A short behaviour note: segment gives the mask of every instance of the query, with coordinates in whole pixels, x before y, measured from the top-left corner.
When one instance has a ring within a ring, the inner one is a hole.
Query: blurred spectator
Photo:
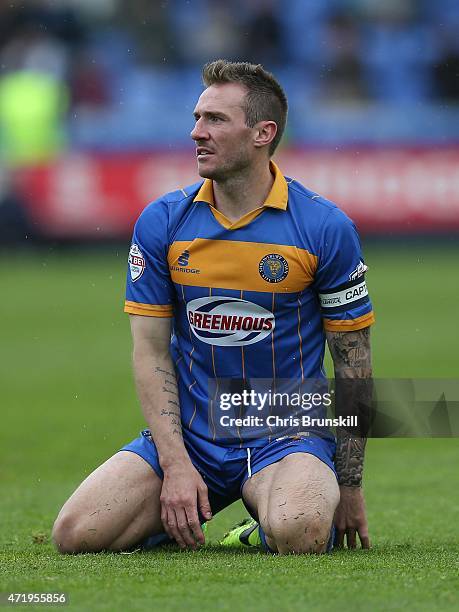
[[[14,171],[20,167],[54,160],[64,149],[66,144],[64,122],[69,98],[66,82],[72,51],[79,43],[81,35],[77,20],[68,9],[53,7],[39,0],[17,4],[0,4],[0,160],[3,167],[2,186],[0,193],[0,212],[1,242],[5,244],[32,237],[32,227],[26,212],[12,186]]]
[[[324,48],[325,64],[322,73],[322,98],[340,104],[368,99],[368,92],[362,69],[361,56],[361,40],[358,22],[347,13],[338,13],[329,20],[324,27]]]
[[[12,72],[0,77],[0,128],[1,136],[0,145],[1,157],[11,166],[41,162],[53,159],[63,150],[65,141],[62,122],[67,103],[67,91],[63,83],[47,74],[25,69]]]
[[[26,33],[32,35],[38,34],[60,42],[68,49],[75,49],[84,39],[84,27],[77,13],[69,7],[62,3],[53,3],[43,0],[30,0],[19,3],[0,2],[0,48],[4,47],[10,40]]]
[[[437,98],[446,100],[450,102],[459,102],[459,39],[458,35],[457,24],[451,25],[445,25],[438,29],[439,54],[434,67],[434,80],[436,95]]]
[[[389,23],[407,23],[414,20],[419,13],[418,0],[386,0],[382,2],[379,0],[351,0],[348,4],[349,14],[356,16],[360,19],[364,18],[368,21],[384,22]]]
[[[75,11],[64,3],[50,3],[43,0],[30,0],[19,4],[1,3],[0,14],[0,120],[1,129],[0,144],[1,156],[11,165],[25,164],[52,159],[62,151],[65,145],[64,122],[69,103],[68,83],[74,62],[85,42],[85,29],[81,20]]]
[[[371,96],[376,100],[401,104],[422,102],[427,99],[431,92],[431,67],[434,57],[434,47],[431,30],[423,23],[414,9],[414,3],[406,1],[399,3],[392,1],[383,10],[380,4],[373,6],[373,10],[366,15],[364,22],[364,33],[361,58],[365,68],[365,75]]]
[[[136,48],[135,52],[137,61],[142,64],[160,64],[164,63],[175,64],[177,60],[177,53],[170,25],[170,17],[167,7],[168,2],[151,2],[151,0],[132,0],[128,2],[121,2],[115,22],[119,28],[127,27],[136,43]]]
[[[32,223],[29,218],[26,208],[21,200],[16,195],[10,183],[10,175],[6,168],[0,167],[0,249],[7,248],[16,243],[22,243],[26,240],[32,243],[37,237]]]
[[[0,77],[0,149],[2,158],[11,166],[40,162],[56,157],[64,146],[63,121],[68,102],[67,89],[63,79],[67,66],[67,54],[63,44],[27,24],[8,43],[0,54],[1,63],[5,67]]]
[[[0,74],[3,103],[0,122],[23,127],[6,128],[2,137],[3,151],[11,149],[4,138],[25,139],[27,120],[35,126],[37,113],[47,114],[34,99],[23,121],[19,119],[22,105],[11,104],[20,89],[30,95],[34,87],[48,90],[40,104],[48,106],[53,126],[65,120],[65,100],[70,100],[71,114],[67,126],[73,146],[118,149],[163,146],[166,130],[169,143],[179,147],[185,142],[189,119],[183,115],[184,109],[190,111],[201,88],[196,86],[202,64],[218,57],[262,63],[280,74],[290,99],[291,138],[301,144],[307,136],[305,108],[317,103],[322,109],[343,106],[332,131],[339,140],[347,103],[360,103],[394,113],[385,132],[390,140],[404,122],[403,107],[418,111],[419,124],[426,125],[421,112],[430,112],[431,138],[440,138],[448,118],[429,106],[435,100],[459,101],[459,46],[458,40],[459,4],[456,0],[291,0],[287,3],[271,0],[123,0],[24,0],[20,3],[0,2]],[[55,152],[62,146],[62,129],[55,131]],[[157,118],[163,108],[169,109],[160,127]],[[357,125],[366,140],[372,131]]]
[[[195,0],[188,2],[181,0],[171,0],[166,4],[171,31],[174,37],[178,60],[185,66],[200,64],[219,57],[230,59],[239,59],[243,47],[242,30],[240,20],[240,14],[235,8],[235,4],[239,9],[239,3],[232,3],[225,0]]]
[[[71,104],[73,109],[77,112],[83,109],[98,109],[108,107],[110,100],[109,85],[107,81],[108,77],[107,73],[102,66],[93,60],[89,51],[85,49],[79,52],[77,56],[77,61],[72,62],[69,78],[69,83],[71,94]]]
[[[242,50],[241,56],[245,59],[249,58],[252,63],[260,63],[268,67],[272,67],[280,65],[284,63],[286,59],[282,42],[282,34],[281,25],[277,16],[275,0],[254,0],[247,5],[247,14],[243,28],[245,44]]]

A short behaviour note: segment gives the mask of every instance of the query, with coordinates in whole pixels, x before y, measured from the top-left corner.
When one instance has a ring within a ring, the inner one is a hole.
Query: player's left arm
[[[341,498],[335,514],[335,527],[337,531],[337,546],[343,546],[345,535],[348,548],[356,548],[356,536],[358,532],[362,548],[369,548],[370,544],[362,484],[366,439],[366,433],[369,417],[365,412],[369,410],[372,396],[372,374],[370,336],[370,327],[356,331],[334,332],[326,331],[327,341],[334,364],[336,391],[336,414],[357,414],[364,422],[362,427],[356,431],[341,428],[337,429],[337,447],[335,464],[339,482]]]

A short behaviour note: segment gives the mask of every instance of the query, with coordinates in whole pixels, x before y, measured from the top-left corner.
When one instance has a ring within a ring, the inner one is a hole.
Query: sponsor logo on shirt
[[[330,297],[332,298],[326,297],[322,297],[321,302],[322,306],[328,306],[328,307],[337,305],[341,304],[341,300],[340,297]]]
[[[364,261],[360,261],[357,267],[353,270],[349,276],[349,280],[355,280],[361,276],[363,276],[368,269],[368,267],[362,262]]]
[[[190,254],[188,250],[184,250],[178,259],[178,264],[183,267],[188,266]]]
[[[276,283],[280,282],[286,278],[289,272],[289,266],[287,260],[279,254],[274,253],[266,255],[262,258],[259,264],[259,273],[264,280],[270,283]]]
[[[146,267],[145,259],[137,244],[133,243],[130,248],[128,260],[129,267],[130,271],[130,275],[133,282],[137,281],[142,275]]]
[[[199,274],[201,270],[194,268],[188,268],[190,255],[189,250],[184,250],[177,260],[178,266],[170,266],[170,270],[180,272],[192,274]]]
[[[198,298],[187,303],[187,318],[193,334],[203,342],[218,346],[241,346],[259,342],[271,334],[275,326],[275,318],[272,312],[252,302],[236,298],[217,296]]]

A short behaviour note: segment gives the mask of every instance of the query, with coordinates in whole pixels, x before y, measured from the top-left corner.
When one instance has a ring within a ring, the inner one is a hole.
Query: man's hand
[[[346,535],[347,548],[352,549],[356,549],[356,534],[358,533],[360,540],[362,549],[370,549],[370,544],[363,491],[361,487],[356,487],[340,486],[340,501],[335,513],[334,522],[337,533],[335,538],[336,546],[341,549],[344,545],[344,539]]]
[[[160,499],[161,505],[161,519],[165,530],[169,537],[173,538],[182,549],[188,547],[194,549],[206,542],[202,531],[198,514],[198,509],[203,517],[207,520],[211,519],[212,515],[208,497],[208,490],[201,476],[190,462],[184,463],[174,464],[164,471],[164,476]]]

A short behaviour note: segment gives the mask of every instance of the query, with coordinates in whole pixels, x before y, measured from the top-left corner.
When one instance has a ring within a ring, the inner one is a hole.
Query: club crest
[[[275,254],[268,254],[262,258],[259,264],[259,273],[264,280],[270,283],[278,283],[285,279],[289,272],[289,266],[287,260],[279,254],[273,253]]]

